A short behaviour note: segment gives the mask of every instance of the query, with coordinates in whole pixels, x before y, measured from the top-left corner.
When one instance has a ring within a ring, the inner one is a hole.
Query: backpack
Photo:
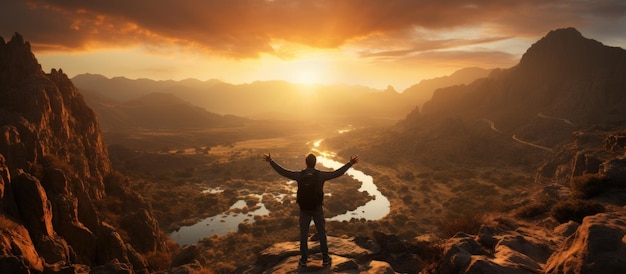
[[[323,193],[319,179],[319,170],[306,170],[302,170],[301,179],[297,181],[298,185],[297,196],[297,202],[299,205],[301,210],[314,210],[322,205],[323,197]]]

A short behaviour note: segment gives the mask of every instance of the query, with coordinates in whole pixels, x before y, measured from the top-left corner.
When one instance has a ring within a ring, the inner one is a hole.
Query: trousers
[[[323,210],[321,206],[318,209],[309,211],[310,210],[300,210],[299,222],[300,230],[300,246],[301,258],[305,263],[308,258],[308,233],[311,220],[313,220],[316,228],[319,239],[321,252],[324,258],[329,258],[328,251],[327,237],[325,227],[325,220]]]

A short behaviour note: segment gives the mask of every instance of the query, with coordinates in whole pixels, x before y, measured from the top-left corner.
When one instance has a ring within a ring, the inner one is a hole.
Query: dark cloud
[[[373,35],[383,39],[389,34],[405,33],[407,41],[415,38],[410,36],[412,28],[421,28],[433,31],[446,31],[464,27],[482,26],[494,33],[472,39],[460,38],[464,41],[480,43],[491,37],[526,36],[540,36],[555,28],[570,26],[579,27],[591,24],[600,18],[622,18],[626,12],[626,6],[622,0],[578,1],[557,0],[553,1],[534,0],[526,1],[511,1],[489,0],[472,2],[463,0],[424,1],[416,0],[240,0],[140,0],[130,1],[120,0],[98,1],[68,0],[4,0],[0,14],[0,34],[6,37],[18,31],[38,49],[82,50],[103,46],[121,46],[138,44],[159,45],[176,45],[238,58],[256,57],[261,53],[279,54],[272,46],[275,41],[287,41],[320,48],[332,48]],[[446,47],[459,41],[448,40],[424,43],[407,48],[408,52],[424,47]],[[618,35],[622,32],[617,28],[614,33]]]

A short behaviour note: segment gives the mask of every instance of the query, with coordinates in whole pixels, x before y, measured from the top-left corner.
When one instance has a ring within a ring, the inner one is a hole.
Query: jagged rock
[[[98,248],[96,254],[96,263],[103,263],[111,261],[116,260],[121,263],[126,264],[130,264],[128,257],[125,243],[117,232],[114,227],[106,223],[102,223],[97,233],[97,244]]]
[[[371,261],[366,269],[367,274],[368,273],[385,274],[391,274],[396,273],[391,266],[387,262],[375,261]]]
[[[576,156],[575,155],[572,173],[571,177],[580,176],[586,174],[596,174],[600,170],[601,162],[598,158],[594,157],[583,152],[579,152]]]
[[[458,233],[452,238],[447,240],[443,245],[444,249],[443,258],[436,268],[436,273],[538,273],[542,271],[542,266],[556,247],[553,240],[559,238],[534,228],[518,227],[513,231],[496,229],[496,228],[483,226],[480,230],[482,235],[475,236],[462,233]],[[498,242],[492,247],[494,240]],[[486,244],[482,239],[487,239]]]
[[[596,215],[585,217],[575,233],[568,238],[560,249],[555,252],[548,260],[544,269],[546,273],[626,273],[626,211],[618,211],[620,212],[601,213]]]
[[[176,267],[170,269],[165,271],[158,271],[151,274],[186,274],[203,273],[202,270],[203,269],[199,262],[198,263],[197,261],[192,263],[183,265]]]
[[[49,237],[43,237],[34,241],[40,256],[49,264],[68,264],[71,256],[69,247],[66,241],[61,237],[56,235]]]
[[[128,258],[133,267],[134,272],[142,274],[141,273],[145,274],[149,273],[148,269],[149,265],[145,258],[138,252],[129,244],[126,244],[127,254],[128,254]]]
[[[626,152],[624,149],[626,146],[626,135],[620,134],[616,134],[607,136],[605,140],[605,149],[612,152],[619,153],[624,153]]]
[[[40,184],[38,179],[20,170],[13,180],[12,185],[14,192],[14,196],[21,216],[25,225],[29,230],[30,234],[36,238],[44,236],[50,237],[55,234],[52,223],[52,211],[51,204],[47,197],[45,190]]]
[[[30,273],[30,271],[43,271],[43,261],[36,250],[28,231],[25,227],[13,221],[0,216],[0,222],[3,224],[0,227],[0,251],[0,272],[5,273]]]
[[[116,259],[110,261],[103,265],[95,267],[91,269],[90,274],[133,274],[133,272],[132,268],[129,264],[123,263]]]
[[[145,208],[141,208],[134,212],[124,216],[121,225],[127,232],[135,248],[140,252],[153,252],[162,249],[163,243],[161,239],[159,226],[153,215]]]
[[[180,250],[178,254],[175,255],[172,259],[171,263],[171,267],[177,267],[182,265],[191,263],[197,260],[197,259],[200,254],[200,247],[199,249],[197,245],[187,245]]]
[[[251,266],[246,273],[269,273],[273,271],[292,271],[297,270],[298,264],[298,260],[300,257],[299,242],[281,242],[273,245],[265,250],[261,251],[254,266]],[[328,239],[329,251],[333,261],[332,271],[339,271],[335,269],[349,269],[344,271],[351,271],[358,270],[359,266],[354,260],[358,260],[371,261],[370,257],[374,254],[371,250],[365,249],[356,244],[353,238],[346,239],[329,236]],[[309,271],[322,270],[322,260],[319,251],[319,242],[309,242],[308,246],[310,254]]]
[[[614,186],[617,186],[622,188],[626,187],[626,157],[615,158],[610,160],[603,163],[602,168],[599,174],[604,174],[608,178],[609,178]]]
[[[31,51],[30,46],[18,33],[9,42],[0,44],[0,218],[15,218],[20,225],[16,225],[15,231],[1,227],[2,250],[0,254],[2,270],[33,272],[42,272],[42,258],[47,272],[58,272],[62,273],[83,272],[84,268],[72,266],[81,265],[88,267],[96,263],[96,254],[103,260],[118,260],[103,268],[123,272],[127,269],[147,272],[146,264],[141,255],[126,245],[114,228],[102,225],[100,212],[96,208],[95,203],[107,198],[104,180],[113,174],[107,150],[94,113],[86,104],[82,96],[62,70],[52,69],[49,74],[44,73]],[[130,201],[123,206],[140,222],[137,227],[128,219],[126,226],[131,237],[137,237],[143,251],[165,250],[166,246],[160,236],[158,225],[148,208],[142,200],[135,192],[119,200]]]
[[[571,220],[566,223],[564,223],[554,228],[554,232],[559,235],[563,237],[568,237],[574,233],[575,233],[578,228],[580,224],[574,221]]]

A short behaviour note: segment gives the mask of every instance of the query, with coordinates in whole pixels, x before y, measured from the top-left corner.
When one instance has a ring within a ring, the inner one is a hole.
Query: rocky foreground
[[[482,227],[477,235],[460,233],[449,239],[441,240],[431,235],[418,237],[410,242],[400,240],[394,236],[378,233],[373,239],[328,237],[329,247],[334,264],[328,268],[322,268],[318,242],[310,242],[311,251],[316,253],[309,260],[308,268],[298,270],[299,246],[298,242],[289,242],[277,243],[261,252],[255,264],[237,272],[244,273],[434,273],[617,273],[626,273],[626,207],[617,211],[585,217],[581,224],[572,221],[557,226],[553,229],[519,222],[505,217],[497,217]],[[424,260],[429,257],[433,261]]]

